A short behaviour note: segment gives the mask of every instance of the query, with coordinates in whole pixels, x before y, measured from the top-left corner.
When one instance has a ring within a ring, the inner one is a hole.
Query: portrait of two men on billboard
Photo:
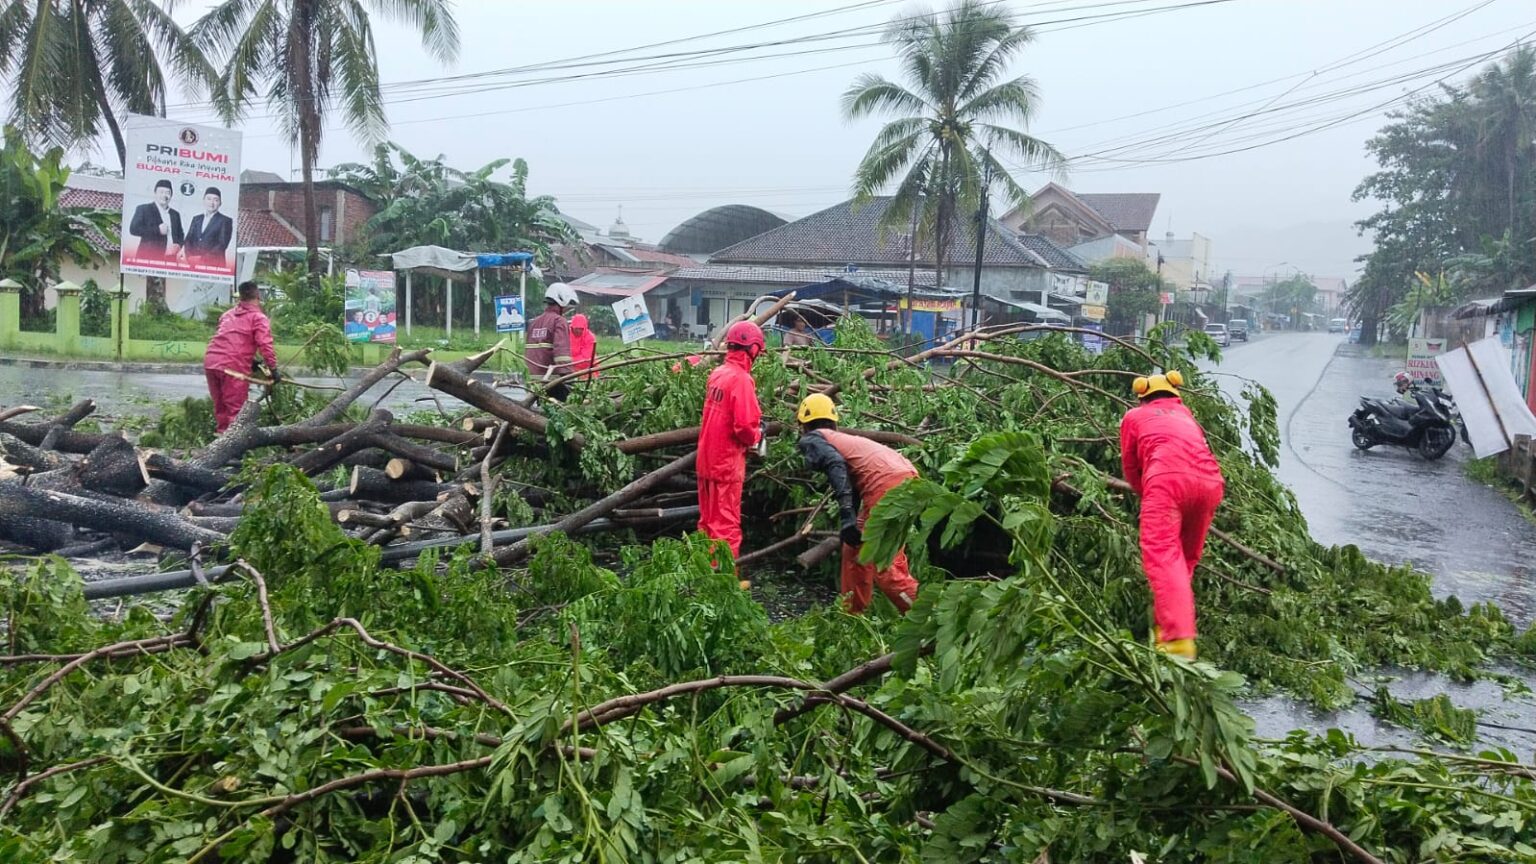
[[[223,212],[223,193],[217,186],[209,185],[202,189],[199,212],[186,223],[174,200],[175,190],[170,180],[160,178],[153,187],[152,200],[135,207],[127,232],[139,240],[134,257],[144,262],[170,262],[186,267],[227,269],[231,266],[230,247],[234,232],[234,221]],[[183,183],[184,190],[197,192],[191,183]]]

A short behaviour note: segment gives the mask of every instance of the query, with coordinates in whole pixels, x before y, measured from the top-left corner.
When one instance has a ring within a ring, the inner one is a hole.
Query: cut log
[[[837,537],[829,537],[797,556],[796,561],[804,569],[811,569],[824,561],[839,550],[841,546],[841,540]]]
[[[217,492],[223,490],[231,481],[231,477],[227,473],[205,469],[172,458],[160,453],[151,453],[145,458],[144,463],[150,477],[201,493]]]
[[[0,457],[11,465],[26,468],[33,472],[43,472],[56,470],[67,467],[71,464],[68,459],[54,451],[46,451],[27,443],[16,436],[0,432]]]
[[[373,446],[375,436],[389,425],[393,418],[390,412],[376,409],[369,417],[367,421],[356,426],[292,460],[290,464],[305,474],[314,475],[329,469],[354,453]]]
[[[92,450],[77,466],[78,483],[85,489],[125,497],[133,497],[147,487],[151,479],[143,457],[119,432],[105,437],[100,445]]]
[[[458,464],[453,456],[407,440],[397,435],[391,429],[377,433],[374,437],[373,445],[392,454],[433,470],[447,472],[457,470]]]
[[[525,407],[514,400],[498,392],[492,387],[474,379],[453,364],[433,362],[429,368],[426,381],[427,386],[454,397],[513,425],[540,435],[545,434],[548,423],[544,416]],[[573,440],[573,445],[580,448],[580,437]]]
[[[481,434],[489,430],[494,434],[494,430],[499,426],[499,421],[493,420],[488,418],[472,417],[465,417],[461,422],[461,428],[466,432]]]
[[[401,457],[394,457],[387,461],[384,471],[391,481],[412,480],[422,480],[432,482],[439,482],[440,478],[436,471]]]
[[[222,543],[225,535],[192,524],[178,515],[158,511],[131,502],[92,498],[24,487],[17,483],[0,483],[0,517],[41,517],[90,529],[124,535],[178,549],[190,549],[195,542],[206,547]]]
[[[440,503],[428,514],[412,522],[410,526],[421,530],[455,534],[466,534],[478,527],[479,522],[476,516],[474,504],[469,495],[461,489],[448,493]]]
[[[36,406],[26,405],[18,405],[4,410],[0,410],[0,422],[12,420],[14,418],[23,414],[35,412],[42,409]]]
[[[569,516],[554,525],[552,530],[569,534],[591,522],[648,494],[669,479],[693,468],[698,454],[694,452],[681,457],[654,471],[635,480],[616,492]],[[531,541],[537,534],[494,552],[493,559],[499,566],[508,566],[522,561],[530,553]]]
[[[77,402],[68,410],[51,421],[50,425],[67,429],[71,429],[96,410],[97,406],[93,399],[85,399]]]
[[[40,552],[54,552],[70,545],[75,541],[75,531],[71,525],[61,522],[21,515],[14,515],[4,512],[4,505],[0,502],[0,539]],[[11,484],[0,484],[0,489],[10,488]]]
[[[346,492],[351,498],[397,504],[415,501],[436,501],[440,495],[453,489],[453,485],[419,481],[391,481],[383,471],[360,467],[354,469],[349,486]]]
[[[376,514],[356,509],[343,509],[336,514],[336,521],[340,524],[347,527],[357,527],[382,528],[393,527],[394,524],[387,515]]]

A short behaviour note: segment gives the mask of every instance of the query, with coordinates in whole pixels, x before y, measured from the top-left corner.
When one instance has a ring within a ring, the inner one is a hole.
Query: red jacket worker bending
[[[725,338],[727,353],[725,361],[709,375],[697,449],[697,471],[700,513],[698,529],[711,538],[725,542],[734,556],[739,555],[742,540],[741,505],[746,469],[746,452],[761,439],[761,412],[751,372],[752,364],[766,346],[761,328],[750,322],[738,322],[728,329]]]
[[[1184,380],[1177,370],[1134,380],[1133,389],[1142,402],[1124,415],[1120,429],[1123,472],[1128,483],[1141,498],[1140,538],[1143,566],[1152,591],[1159,649],[1194,659],[1197,631],[1192,581],[1214,513],[1224,494],[1224,481],[1199,424],[1176,392]]]
[[[911,575],[904,549],[898,551],[889,568],[882,570],[858,561],[863,529],[874,506],[892,489],[919,474],[910,461],[892,449],[871,440],[837,431],[838,414],[830,397],[814,393],[803,400],[796,414],[803,432],[798,445],[809,466],[825,474],[838,501],[841,521],[840,536],[843,542],[841,565],[841,593],[846,597],[849,611],[860,615],[872,600],[872,588],[878,586],[901,613],[908,612],[919,586]]]
[[[259,288],[255,282],[247,281],[238,287],[239,302],[220,316],[217,332],[207,346],[204,361],[205,374],[214,406],[217,433],[223,433],[245,405],[249,391],[249,382],[226,374],[225,369],[249,375],[258,351],[266,364],[274,383],[280,379],[269,320],[261,308]]]

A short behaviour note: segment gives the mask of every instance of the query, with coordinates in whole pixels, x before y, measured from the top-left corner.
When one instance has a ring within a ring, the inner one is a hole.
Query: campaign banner
[[[1089,353],[1095,355],[1102,354],[1107,344],[1107,340],[1099,334],[1103,329],[1103,325],[1093,324],[1086,324],[1082,329],[1095,331],[1091,334],[1087,333],[1080,334],[1080,341],[1083,348]]]
[[[1446,350],[1448,340],[1441,338],[1436,339],[1417,338],[1409,340],[1409,349],[1406,366],[1407,372],[1416,380],[1425,380],[1437,385],[1442,383],[1440,369],[1435,359]]]
[[[123,273],[166,278],[186,278],[234,283],[236,274],[235,259],[239,214],[241,132],[218,127],[197,125],[155,117],[128,115],[123,126],[128,158],[125,163],[120,265]]]
[[[345,314],[344,331],[348,342],[394,343],[396,339],[396,296],[394,271],[366,271],[350,269],[345,272]]]
[[[525,328],[525,317],[522,298],[517,295],[500,295],[493,298],[495,314],[496,329],[498,333],[522,333]]]
[[[654,335],[654,326],[643,300],[637,297],[624,299],[612,304],[613,311],[620,325],[621,338],[626,345]]]

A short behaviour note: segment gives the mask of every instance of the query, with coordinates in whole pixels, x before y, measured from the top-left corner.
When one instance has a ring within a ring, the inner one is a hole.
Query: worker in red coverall
[[[1224,482],[1218,465],[1196,420],[1177,394],[1184,378],[1176,371],[1134,379],[1133,388],[1141,403],[1124,414],[1120,429],[1123,472],[1128,483],[1141,498],[1140,537],[1143,565],[1153,595],[1157,645],[1161,651],[1195,659],[1196,619],[1192,581],[1214,513],[1224,495]]]
[[[592,370],[596,363],[596,340],[590,329],[586,315],[577,313],[569,321],[571,353],[574,371],[579,373]],[[591,380],[600,374],[593,371],[586,375],[582,376],[582,380]]]
[[[802,401],[796,414],[803,433],[797,444],[808,465],[826,475],[838,502],[841,522],[839,533],[843,543],[841,565],[841,592],[851,613],[862,614],[871,601],[873,588],[877,586],[900,612],[906,614],[917,594],[918,584],[911,575],[904,549],[899,550],[888,569],[879,570],[858,560],[863,531],[873,507],[892,489],[919,474],[910,461],[892,449],[871,440],[837,431],[838,416],[832,400],[824,394],[813,394]]]
[[[274,385],[280,378],[269,319],[262,310],[259,287],[254,281],[246,281],[238,286],[239,302],[220,316],[217,330],[206,348],[204,360],[205,375],[214,407],[217,433],[223,434],[247,402],[250,382],[226,374],[227,369],[247,376],[252,373],[254,360],[258,353],[265,362]]]
[[[761,412],[751,372],[753,363],[766,347],[763,331],[751,321],[732,324],[725,334],[727,352],[724,362],[710,373],[707,384],[698,443],[696,468],[700,511],[698,529],[709,537],[728,544],[733,557],[739,556],[742,539],[741,508],[746,469],[746,453],[761,441],[764,432]],[[750,588],[750,583],[743,578],[741,587]]]
[[[568,375],[573,371],[573,362],[569,324],[564,316],[565,309],[575,307],[579,302],[574,290],[564,283],[552,283],[546,290],[544,312],[527,324],[527,340],[525,358],[530,382],[550,382],[553,378]],[[569,387],[564,381],[546,388],[546,395],[557,401],[563,402],[569,394]]]

